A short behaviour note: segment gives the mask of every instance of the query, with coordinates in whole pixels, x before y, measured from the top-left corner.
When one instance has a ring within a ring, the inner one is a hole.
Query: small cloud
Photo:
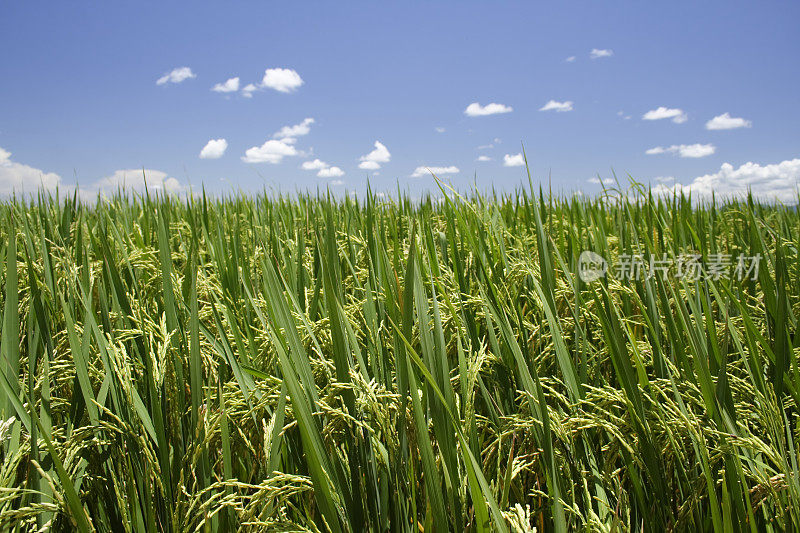
[[[168,83],[172,83],[176,84],[184,81],[187,79],[196,78],[196,76],[189,67],[180,67],[174,69],[160,78],[156,82],[157,85],[163,85]]]
[[[679,145],[672,145],[668,147],[656,147],[646,150],[646,155],[654,155],[668,153],[676,154],[683,158],[699,158],[708,156],[715,153],[716,147],[711,144],[697,144],[687,145],[683,144]]]
[[[330,185],[335,186],[340,186],[344,184],[344,181],[340,180],[334,180],[330,182]]]
[[[625,112],[621,110],[617,112],[617,116],[620,116],[622,119],[626,120],[630,120],[631,118],[631,116],[624,113]]]
[[[473,117],[507,113],[512,112],[514,108],[502,104],[494,103],[490,103],[485,106],[481,106],[477,101],[468,105],[464,112],[468,116]]]
[[[335,166],[331,166],[326,168],[320,169],[316,176],[323,178],[339,177],[345,175],[344,171],[340,168]]]
[[[265,73],[262,79],[261,86],[265,88],[270,88],[280,92],[287,93],[292,92],[301,86],[304,82],[298,73],[294,69],[275,68],[270,69],[266,69]]]
[[[663,183],[672,182],[676,179],[675,178],[671,176],[658,176],[653,178],[653,180],[659,183]]]
[[[296,137],[307,135],[310,131],[310,126],[315,123],[314,119],[309,117],[304,119],[301,123],[290,126],[285,126],[273,135],[273,138],[281,139],[290,144],[294,144]]]
[[[492,142],[492,143],[487,144],[478,146],[477,149],[480,150],[492,149],[493,148],[497,145],[502,143],[502,140],[499,138],[494,138]]]
[[[590,177],[587,181],[592,184],[601,184],[602,182],[602,180],[597,176],[592,176],[594,177]]]
[[[368,170],[376,170],[381,168],[380,164],[376,162],[372,161],[364,161],[359,164],[359,168],[361,169]]]
[[[221,138],[219,139],[213,139],[208,141],[208,142],[201,151],[199,155],[200,159],[218,159],[223,156],[228,146],[227,139]]]
[[[444,133],[446,131],[444,127],[435,127],[435,131],[439,133]]]
[[[307,161],[302,163],[301,168],[305,170],[318,170],[317,176],[322,178],[339,177],[344,175],[345,173],[341,168],[329,165],[329,164],[319,159],[315,159],[312,161]]]
[[[690,145],[681,145],[677,146],[677,151],[681,158],[699,158],[711,155],[715,152],[716,149],[714,145],[710,144],[694,144]],[[675,151],[675,147],[674,145],[670,147],[670,151]]]
[[[595,48],[590,51],[590,58],[595,59],[609,57],[613,56],[613,50],[609,49],[597,49]]]
[[[3,164],[9,162],[11,154],[11,153],[1,148],[0,149],[0,164]]]
[[[360,158],[361,163],[359,165],[359,169],[372,170],[376,170],[380,168],[382,163],[386,163],[390,161],[391,155],[386,146],[378,141],[375,141],[373,150]]]
[[[235,77],[229,79],[223,83],[218,83],[212,87],[211,91],[222,93],[228,93],[235,92],[239,90],[239,77]]]
[[[284,157],[298,155],[299,153],[294,146],[282,140],[273,140],[266,141],[262,146],[255,146],[248,149],[242,159],[246,163],[261,163],[266,162],[274,164],[280,163]]]
[[[575,62],[576,60],[576,56],[572,55],[574,56],[570,56],[565,59],[565,62]]]
[[[642,116],[642,120],[647,120],[654,121],[652,120],[672,119],[673,122],[678,124],[686,122],[688,118],[687,114],[682,110],[678,108],[667,108],[663,106],[649,111]]]
[[[554,110],[557,112],[567,112],[573,110],[573,102],[569,101],[559,102],[554,100],[550,100],[538,110],[543,111],[547,111]]]
[[[444,167],[440,166],[432,167],[418,166],[411,175],[411,177],[421,177],[432,174],[437,175],[455,174],[461,171],[455,166],[448,166]]]
[[[483,162],[487,162],[492,160],[492,158],[488,156],[482,155],[476,159],[476,161]]]
[[[509,154],[504,155],[504,161],[503,166],[509,167],[524,166],[525,162],[524,157],[522,153],[518,153],[513,155]]]
[[[252,94],[258,89],[256,85],[255,85],[251,83],[245,86],[242,90],[242,96],[248,98],[252,98]]]
[[[725,130],[741,128],[749,128],[752,126],[752,122],[743,118],[732,117],[729,113],[726,112],[721,115],[716,116],[707,122],[705,126],[706,130]]]
[[[328,164],[318,159],[314,159],[313,161],[307,161],[302,163],[301,168],[304,170],[319,170],[323,169],[328,168]]]
[[[700,158],[714,154],[716,149],[714,145],[708,144],[694,144],[692,145],[679,145],[677,150],[680,156],[684,158]],[[671,152],[675,147],[670,147]]]

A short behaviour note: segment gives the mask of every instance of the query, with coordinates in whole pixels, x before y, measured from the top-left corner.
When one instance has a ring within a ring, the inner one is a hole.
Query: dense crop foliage
[[[800,529],[799,404],[800,218],[796,209],[743,202],[694,204],[689,198],[651,198],[646,192],[603,198],[552,198],[532,188],[505,195],[410,199],[298,197],[178,198],[122,195],[87,206],[71,198],[0,202],[1,404],[0,530],[196,531],[257,530],[365,531],[602,530],[796,530]],[[625,255],[740,254],[763,256],[756,278],[655,276],[626,280],[611,276],[586,284],[576,274],[581,251],[591,250],[612,261]]]

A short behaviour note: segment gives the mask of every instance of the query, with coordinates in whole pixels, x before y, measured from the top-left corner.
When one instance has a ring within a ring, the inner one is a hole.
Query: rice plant
[[[673,531],[800,531],[799,410],[800,217],[796,208],[732,199],[722,201],[656,196],[638,187],[597,197],[552,195],[531,185],[506,193],[460,195],[447,188],[421,199],[314,195],[187,196],[120,193],[87,205],[75,195],[8,199],[0,203],[0,388],[0,529],[7,531]],[[624,258],[693,256],[704,266],[721,257],[760,257],[760,268],[737,277],[704,270],[697,276],[609,275],[588,283],[578,275],[584,249],[617,264]]]

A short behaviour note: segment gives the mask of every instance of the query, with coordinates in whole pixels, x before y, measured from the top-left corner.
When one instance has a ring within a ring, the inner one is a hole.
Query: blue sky
[[[130,169],[147,169],[156,185],[180,191],[204,183],[210,191],[315,188],[363,190],[368,176],[376,190],[436,189],[430,176],[413,177],[417,167],[439,167],[454,186],[509,189],[526,181],[524,167],[514,166],[523,142],[535,177],[562,191],[599,191],[593,176],[628,175],[662,188],[682,185],[699,192],[737,193],[748,186],[790,202],[800,174],[800,38],[797,33],[800,5],[795,2],[426,2],[236,2],[41,3],[5,1],[0,10],[0,194],[42,184],[67,188],[77,183],[91,193],[124,180],[135,189],[139,181]],[[219,158],[199,158],[208,141],[225,138],[226,149]],[[471,116],[464,111],[475,102],[481,110],[493,102],[508,112]],[[238,91],[216,92],[212,87],[238,77]],[[158,79],[186,66],[192,77],[175,76],[160,85]],[[311,117],[289,136],[275,135],[285,126],[301,125]],[[374,150],[376,141],[383,146],[366,166],[362,158]],[[241,90],[250,83],[257,87],[249,96]]]

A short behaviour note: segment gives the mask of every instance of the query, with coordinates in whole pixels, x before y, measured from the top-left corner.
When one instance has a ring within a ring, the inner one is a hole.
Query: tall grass
[[[0,202],[1,413],[0,530],[223,531],[233,530],[352,531],[706,530],[795,531],[800,529],[798,314],[800,310],[800,217],[795,209],[744,201],[698,203],[684,197],[652,197],[646,190],[608,197],[551,197],[532,187],[505,194],[382,199],[370,192],[364,199],[317,196],[193,198],[120,194],[92,205],[46,196]],[[587,285],[576,274],[582,250],[592,250],[612,261],[624,254],[762,254],[757,279],[652,277],[626,281],[611,276]]]

